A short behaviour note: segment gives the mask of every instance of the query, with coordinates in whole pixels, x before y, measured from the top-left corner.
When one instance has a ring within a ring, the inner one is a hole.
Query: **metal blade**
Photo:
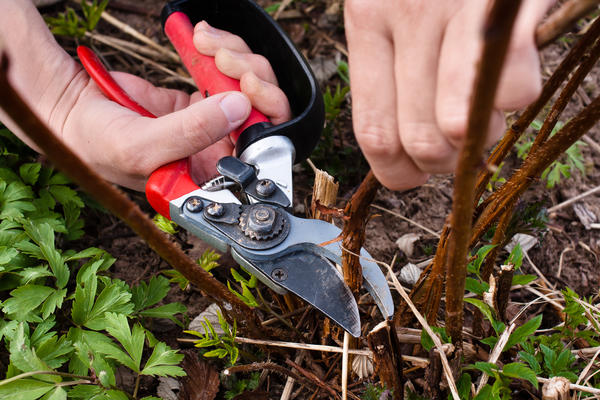
[[[319,310],[355,337],[359,337],[361,333],[359,311],[355,299],[338,271],[326,258],[308,252],[300,248],[272,260],[251,261],[252,263],[274,282],[300,297]]]

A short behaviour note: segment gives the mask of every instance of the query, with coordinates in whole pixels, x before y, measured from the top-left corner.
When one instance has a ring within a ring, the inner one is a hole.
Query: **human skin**
[[[484,0],[400,0],[375,2],[371,0],[345,0],[345,25],[349,51],[349,60],[353,105],[353,124],[357,140],[375,175],[381,183],[391,189],[402,190],[417,186],[425,182],[430,174],[452,172],[456,165],[459,151],[465,138],[469,105],[478,58],[482,47],[481,33],[487,10],[492,1]],[[515,110],[524,107],[537,97],[541,89],[540,65],[534,38],[536,26],[555,0],[523,0],[515,25],[495,101],[495,109],[490,124],[487,141],[490,146],[503,134],[505,125],[502,111]]]
[[[112,76],[132,98],[155,115],[156,119],[144,117],[107,99],[79,64],[59,46],[30,0],[0,1],[0,47],[9,57],[9,80],[36,114],[83,160],[109,181],[137,190],[142,190],[150,173],[166,163],[191,156],[193,178],[200,183],[215,175],[216,160],[232,154],[233,146],[227,134],[242,124],[253,106],[277,123],[290,119],[290,111],[286,96],[276,85],[270,65],[260,56],[252,54],[241,39],[229,33],[212,28],[204,22],[197,25],[193,39],[202,44],[208,55],[217,54],[218,68],[227,75],[242,79],[242,91],[217,94],[205,99],[197,92],[190,95],[182,91],[156,87],[141,78],[126,73],[112,72]],[[7,115],[0,109],[0,120],[20,138],[34,148],[35,146]]]

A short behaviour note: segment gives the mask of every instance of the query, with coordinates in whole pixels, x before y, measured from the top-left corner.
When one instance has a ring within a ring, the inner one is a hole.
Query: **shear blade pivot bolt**
[[[264,198],[269,197],[275,192],[276,188],[275,184],[272,180],[268,179],[262,179],[257,182],[256,187],[256,191],[258,195]]]
[[[256,204],[243,212],[240,218],[240,226],[246,236],[256,240],[265,240],[270,239],[278,235],[283,230],[284,221],[278,214],[276,209],[266,205]]]
[[[207,208],[206,212],[211,216],[214,217],[220,217],[224,215],[225,210],[222,204],[218,203],[211,203]]]
[[[186,208],[189,212],[196,213],[202,211],[203,207],[203,202],[200,197],[193,196],[195,197],[190,197],[186,202]]]

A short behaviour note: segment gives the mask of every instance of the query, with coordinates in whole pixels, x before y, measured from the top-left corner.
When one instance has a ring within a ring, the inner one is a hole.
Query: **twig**
[[[599,0],[571,0],[562,4],[559,9],[553,13],[537,28],[535,37],[536,43],[539,49],[543,48],[559,36],[564,33],[581,18],[585,16],[596,7],[600,2]]]
[[[516,326],[513,322],[509,327],[505,329],[500,337],[497,342],[489,356],[488,362],[494,364],[498,361],[498,359],[506,344],[511,334]],[[489,379],[489,375],[484,372],[481,376],[476,390],[477,395],[485,385]]]
[[[596,187],[589,190],[574,197],[556,205],[548,209],[548,213],[552,213],[567,206],[576,202],[590,195],[600,192],[600,186],[596,186]]]
[[[484,32],[484,46],[476,77],[476,82],[469,113],[467,132],[464,146],[460,154],[456,173],[451,221],[451,232],[447,248],[446,303],[446,327],[456,346],[462,346],[463,302],[468,250],[470,242],[475,196],[476,179],[485,145],[486,135],[481,132],[488,132],[489,122],[494,105],[494,101],[502,67],[510,39],[512,29],[521,1],[509,0],[496,0],[491,8]]]
[[[348,373],[349,367],[348,369],[349,359],[349,349],[351,338],[349,332],[344,332],[344,336],[342,358],[342,376],[341,378],[342,400],[347,400],[348,392]]]
[[[549,288],[555,289],[554,288],[554,286],[545,276],[533,262],[529,256],[527,252],[524,251],[523,254],[529,263],[532,268],[545,285]]]
[[[393,272],[392,268],[387,264],[379,262],[378,263],[385,266],[388,270],[392,279],[394,286],[413,313],[419,322],[429,335],[434,343],[435,347],[439,352],[440,358],[449,387],[454,400],[459,400],[460,398],[448,360],[441,342],[438,336],[433,331],[427,322],[415,306]]]
[[[99,41],[103,40],[103,43],[114,43],[123,47],[130,49],[130,50],[144,55],[153,59],[151,60],[157,61],[159,60],[167,62],[173,62],[169,57],[166,57],[161,53],[145,45],[141,45],[133,42],[106,35],[100,34],[96,32],[89,32],[93,35],[91,37]]]
[[[14,89],[7,78],[8,58],[0,47],[0,106],[5,112],[18,126],[44,153],[55,165],[107,209],[121,219],[166,261],[200,289],[218,302],[223,310],[229,310],[228,316],[236,320],[241,330],[255,336],[264,336],[265,328],[261,328],[255,313],[234,295],[221,283],[201,268],[167,237],[139,207],[114,186],[107,182],[88,166],[47,127],[28,106]]]
[[[291,4],[293,0],[282,0],[284,1],[280,2],[279,6],[276,11],[273,17],[274,20],[278,20],[281,15],[282,12]]]
[[[600,144],[599,144],[592,139],[587,135],[583,135],[581,139],[592,149],[596,152],[600,154]]]
[[[254,363],[250,364],[233,366],[226,369],[223,372],[224,375],[229,375],[237,373],[243,373],[266,370],[270,370],[285,376],[291,377],[305,385],[310,386],[315,386],[315,383],[292,371],[272,362],[263,362],[259,363]]]
[[[436,237],[436,238],[440,238],[440,234],[430,229],[411,219],[393,211],[387,209],[378,205],[372,204],[371,203],[371,207],[375,208],[393,215],[413,225]]]
[[[317,386],[326,391],[331,395],[337,398],[339,397],[335,390],[316,376],[316,375],[306,370],[299,365],[295,363],[288,359],[287,358],[286,362],[289,366],[297,370],[298,372],[311,381]]]
[[[153,41],[153,40],[137,31],[130,26],[124,23],[111,15],[105,11],[102,13],[101,18],[112,25],[116,27],[125,33],[146,44],[154,48],[175,62],[179,62],[180,58],[175,52],[169,50]]]
[[[110,46],[139,60],[150,65],[155,68],[173,77],[179,81],[186,83],[196,88],[196,86],[192,78],[182,76],[179,74],[167,68],[160,64],[153,61],[130,50],[122,46],[103,37],[96,36],[94,33],[86,32],[86,36],[94,39],[100,42]]]

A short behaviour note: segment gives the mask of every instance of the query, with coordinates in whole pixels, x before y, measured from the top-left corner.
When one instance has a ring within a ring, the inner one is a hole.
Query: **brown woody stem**
[[[600,0],[570,0],[563,3],[560,8],[550,15],[536,30],[536,44],[540,49],[549,44],[570,28],[581,18],[585,16],[598,6]]]
[[[166,261],[195,285],[219,303],[223,312],[236,320],[240,330],[254,336],[264,336],[265,332],[253,311],[236,297],[222,284],[200,267],[162,233],[147,215],[143,213],[137,205],[130,200],[118,189],[104,180],[81,160],[35,115],[8,81],[7,74],[9,60],[0,49],[0,106],[19,127],[45,154],[53,163],[96,200],[122,220]]]
[[[584,55],[600,35],[600,19],[597,19],[584,36],[577,42],[545,84],[539,97],[530,105],[526,109],[516,122],[512,124],[487,160],[487,164],[496,166],[500,164],[509,153],[519,138],[551,98],[571,72],[581,61]],[[493,173],[488,169],[484,169],[479,172],[477,180],[475,199],[479,199],[484,191]]]
[[[448,245],[446,287],[446,327],[455,344],[460,346],[462,342],[463,310],[463,302],[466,273],[467,258],[473,215],[476,178],[484,149],[486,136],[482,133],[487,132],[494,103],[495,94],[512,29],[521,1],[498,0],[493,3],[484,31],[484,47],[477,73],[475,88],[470,108],[466,140],[460,156],[456,175],[451,224],[451,231]]]

